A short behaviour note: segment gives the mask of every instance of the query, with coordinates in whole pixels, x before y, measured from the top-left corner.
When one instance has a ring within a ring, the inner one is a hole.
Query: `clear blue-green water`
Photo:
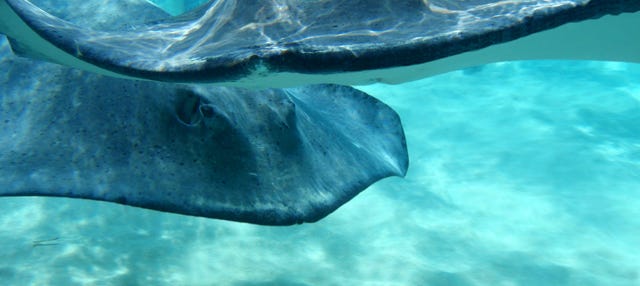
[[[182,0],[178,1],[174,0],[146,0],[151,3],[152,3],[167,12],[173,15],[179,15],[183,13],[187,12],[196,8],[200,5],[208,1],[205,0]]]
[[[7,285],[640,285],[640,65],[616,63],[553,61],[532,61],[489,65],[395,86],[377,85],[359,87],[394,107],[404,122],[411,164],[406,178],[387,178],[368,189],[318,223],[286,227],[269,227],[169,214],[102,202],[53,198],[0,198],[0,284]]]

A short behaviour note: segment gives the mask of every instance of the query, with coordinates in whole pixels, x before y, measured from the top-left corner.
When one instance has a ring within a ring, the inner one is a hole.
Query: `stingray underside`
[[[563,24],[640,10],[640,0],[591,0],[507,1],[485,0],[463,1],[439,0],[389,0],[372,2],[368,0],[306,1],[302,0],[268,1],[212,0],[192,12],[176,17],[112,31],[87,29],[52,16],[26,0],[3,0],[38,35],[75,58],[120,75],[164,81],[191,82],[233,82],[249,77],[266,77],[278,73],[309,74],[322,74],[369,70],[412,65],[433,61],[520,38],[538,32],[555,28]],[[18,39],[23,34],[9,30],[4,32]],[[288,81],[296,81],[294,76]]]

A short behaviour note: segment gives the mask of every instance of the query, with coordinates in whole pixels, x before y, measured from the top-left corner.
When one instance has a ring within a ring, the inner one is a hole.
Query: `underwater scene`
[[[481,65],[395,85],[381,83],[354,87],[382,101],[397,113],[402,123],[410,163],[405,177],[389,177],[376,182],[318,222],[287,226],[268,226],[176,214],[93,200],[33,196],[0,197],[0,285],[411,285],[640,285],[640,64],[602,61],[530,60]],[[102,83],[102,76],[12,54],[8,39],[0,37],[0,111],[31,114],[35,108],[19,106],[10,98],[50,91],[63,96],[81,90],[103,90],[111,81],[87,88],[78,85]],[[83,16],[98,8],[93,27],[110,27],[113,6],[76,7]],[[196,7],[188,1],[153,1],[173,15]],[[54,1],[32,1],[50,10],[67,9]],[[150,13],[136,20],[155,20],[162,16]],[[4,129],[15,123],[6,118],[0,124]],[[8,167],[0,164],[0,174],[7,174]],[[45,95],[37,104],[50,104]],[[0,143],[13,144],[7,136]]]
[[[388,178],[371,186],[332,214],[317,223],[285,227],[271,227],[170,214],[102,202],[57,198],[24,197],[0,199],[0,279],[9,285],[565,285],[637,285],[640,281],[640,150],[640,65],[617,63],[556,61],[529,61],[487,65],[399,85],[375,85],[359,87],[395,108],[404,123],[411,164],[406,178]]]

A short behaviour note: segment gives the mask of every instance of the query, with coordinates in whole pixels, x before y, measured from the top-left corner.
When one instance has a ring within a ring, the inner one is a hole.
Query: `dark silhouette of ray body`
[[[613,60],[640,61],[629,45],[638,48],[640,43],[632,38],[629,29],[640,23],[640,16],[633,15],[624,26],[609,17],[592,22],[586,20],[640,10],[640,2],[636,0],[579,0],[517,1],[478,0],[468,1],[432,0],[386,0],[382,1],[354,0],[315,1],[301,0],[258,0],[254,1],[214,0],[187,14],[134,27],[109,31],[87,29],[52,16],[25,0],[3,0],[6,20],[14,29],[3,27],[0,31],[15,39],[16,50],[66,64],[114,75],[174,82],[205,82],[262,86],[288,86],[312,82],[335,82],[351,84],[383,80],[390,74],[383,69],[433,62],[463,53],[518,39],[535,33],[554,30],[563,24],[582,21],[589,22],[579,31],[561,29],[523,47],[510,48],[511,52],[495,51],[444,67],[436,63],[411,72],[426,75],[494,61],[528,58],[563,57],[582,54],[579,58],[593,58],[603,53]],[[40,37],[77,61],[61,58],[49,48],[43,52],[43,44],[35,44],[33,37]],[[370,70],[382,71],[352,77],[343,74]],[[602,49],[590,42],[595,39],[596,43],[617,42]],[[624,35],[617,35],[621,29]],[[30,36],[25,31],[36,34]]]

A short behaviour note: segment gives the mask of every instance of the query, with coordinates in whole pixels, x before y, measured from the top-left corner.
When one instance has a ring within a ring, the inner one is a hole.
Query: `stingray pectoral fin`
[[[48,83],[31,89],[28,78],[22,87],[0,85],[4,104],[0,105],[0,121],[4,122],[0,137],[0,196],[58,196],[106,201],[174,213],[270,225],[284,225],[315,221],[327,215],[376,181],[389,176],[403,176],[407,170],[408,160],[403,131],[398,115],[390,108],[372,97],[351,87],[330,85],[316,85],[293,89],[273,89],[257,91],[237,88],[194,87],[189,90],[169,84],[124,80],[83,73],[59,73],[55,70],[36,80]],[[7,64],[15,72],[20,66]],[[19,72],[30,71],[28,66]]]
[[[632,31],[640,22],[640,0],[580,0],[502,1],[495,0],[447,1],[387,0],[385,5],[371,5],[369,0],[335,1],[295,1],[286,3],[286,14],[279,2],[261,0],[256,1],[213,0],[181,16],[121,30],[97,31],[69,23],[48,14],[26,0],[1,0],[2,22],[16,23],[0,27],[0,31],[35,50],[42,51],[45,58],[68,65],[106,74],[163,81],[220,83],[256,87],[283,87],[314,83],[364,84],[379,81],[396,83],[476,65],[508,60],[537,59],[585,59],[638,61],[638,42]],[[22,33],[10,28],[14,26],[28,32]],[[60,53],[68,53],[62,57],[56,57]]]
[[[218,190],[203,188],[195,202],[210,202],[203,205],[189,205],[168,211],[223,218],[262,224],[288,224],[317,221],[347,202],[374,182],[389,176],[404,176],[408,166],[408,157],[403,129],[398,115],[383,103],[365,93],[350,87],[333,85],[312,85],[299,88],[253,91],[235,88],[220,88],[213,90],[201,88],[196,91],[204,97],[202,106],[203,120],[201,131],[209,141],[205,144],[213,150],[204,152],[201,160],[206,160],[216,179],[209,183]],[[201,179],[203,187],[210,178],[206,176]],[[190,191],[191,197],[200,192]]]
[[[37,32],[22,19],[11,6],[9,6],[6,0],[0,0],[0,34],[6,35],[9,39],[13,51],[18,55],[36,59],[44,60],[104,75],[121,78],[132,78],[125,75],[108,70],[78,58],[78,57],[71,52],[67,50],[66,51],[51,43],[50,39],[46,39],[41,35],[44,31]],[[51,19],[57,23],[63,23],[65,22],[52,16],[41,10],[29,2],[18,3],[30,9],[34,18],[31,20],[40,20]]]

